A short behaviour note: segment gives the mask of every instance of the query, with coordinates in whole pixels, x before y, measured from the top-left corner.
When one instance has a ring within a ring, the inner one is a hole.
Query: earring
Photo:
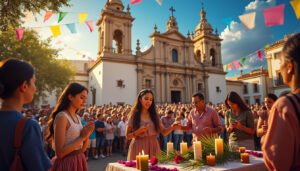
[[[289,75],[291,71],[290,70],[286,71],[288,72]]]

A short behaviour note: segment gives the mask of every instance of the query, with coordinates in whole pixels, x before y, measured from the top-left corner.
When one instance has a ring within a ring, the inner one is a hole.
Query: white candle
[[[202,148],[201,141],[197,141],[193,143],[194,153],[194,160],[202,160]]]
[[[180,150],[181,154],[188,152],[187,151],[187,143],[183,142],[181,143],[180,144]]]
[[[167,155],[168,155],[174,150],[173,143],[172,142],[168,142],[167,145]]]
[[[223,139],[219,137],[220,138],[216,138],[215,141],[215,152],[216,156],[221,155],[223,155],[224,151],[223,146]]]

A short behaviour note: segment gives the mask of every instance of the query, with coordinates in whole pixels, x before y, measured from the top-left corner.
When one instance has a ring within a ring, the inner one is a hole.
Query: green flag
[[[244,56],[241,60],[242,65],[245,61],[246,59]]]
[[[67,12],[60,12],[59,17],[58,23],[63,20],[63,19],[67,14]]]
[[[270,46],[268,43],[265,47],[265,48],[269,48]]]

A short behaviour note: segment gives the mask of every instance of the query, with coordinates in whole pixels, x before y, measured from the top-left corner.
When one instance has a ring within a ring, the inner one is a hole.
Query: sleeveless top
[[[67,145],[70,144],[76,139],[80,136],[80,133],[83,127],[81,121],[81,120],[77,114],[75,115],[79,122],[79,124],[75,123],[74,122],[70,116],[66,113],[62,111],[57,114],[58,115],[63,115],[67,118],[70,125],[70,126],[66,131],[65,140],[65,144],[63,145]],[[76,150],[81,149],[83,144],[80,145],[80,146],[76,148]],[[54,144],[54,141],[53,142]]]

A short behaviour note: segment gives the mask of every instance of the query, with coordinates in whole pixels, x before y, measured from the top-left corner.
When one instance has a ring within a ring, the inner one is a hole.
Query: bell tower
[[[98,27],[99,39],[99,43],[98,57],[119,55],[117,56],[132,56],[131,41],[131,33],[132,23],[135,19],[131,16],[129,4],[127,7],[126,11],[124,11],[124,6],[121,0],[107,0],[105,5],[105,9],[101,11],[101,15],[99,19],[96,24],[99,28]]]

